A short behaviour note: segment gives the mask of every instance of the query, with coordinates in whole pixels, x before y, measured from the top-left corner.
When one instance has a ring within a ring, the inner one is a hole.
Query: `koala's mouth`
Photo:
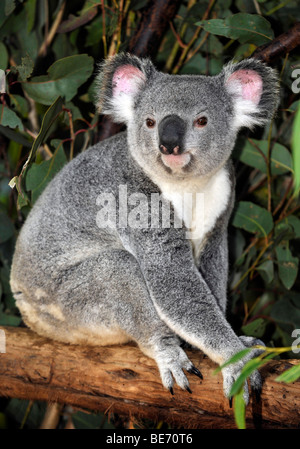
[[[164,155],[166,154],[161,155],[161,159],[164,165],[173,171],[174,170],[176,171],[181,169],[188,165],[191,159],[191,155],[188,153],[184,153],[179,155],[172,154]]]

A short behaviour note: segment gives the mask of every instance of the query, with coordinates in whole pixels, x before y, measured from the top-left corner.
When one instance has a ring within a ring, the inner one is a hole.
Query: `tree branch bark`
[[[145,56],[154,57],[156,56],[159,45],[170,22],[174,17],[181,3],[181,0],[157,0],[153,1],[149,1],[143,13],[142,19],[137,30],[129,44],[129,52],[141,57]]]
[[[108,411],[122,415],[147,418],[156,421],[168,422],[172,427],[197,428],[235,428],[233,412],[223,394],[221,374],[213,375],[216,365],[198,351],[194,350],[187,351],[190,358],[203,374],[203,382],[196,376],[189,375],[191,394],[175,386],[173,396],[162,387],[157,367],[154,361],[143,354],[134,344],[121,346],[101,347],[76,346],[59,343],[39,336],[26,328],[2,327],[6,337],[6,353],[0,353],[0,395],[3,396],[68,404],[81,409],[97,411]],[[277,428],[297,428],[300,423],[300,380],[288,385],[275,382],[275,377],[299,361],[289,360],[287,361],[271,361],[261,371],[264,381],[262,396],[259,402],[252,398],[246,414],[248,427]]]
[[[252,55],[252,57],[262,60],[267,63],[271,63],[272,62],[280,57],[284,56],[300,45],[300,24],[298,21],[291,29],[275,38],[273,41],[268,44],[263,45],[257,48]]]

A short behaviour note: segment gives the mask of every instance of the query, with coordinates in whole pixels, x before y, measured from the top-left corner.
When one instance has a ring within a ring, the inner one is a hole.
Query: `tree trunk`
[[[146,356],[133,344],[121,346],[101,347],[79,346],[58,343],[42,337],[26,328],[2,327],[5,333],[6,345],[6,353],[0,353],[0,395],[3,396],[68,404],[81,409],[93,411],[103,411],[167,422],[173,427],[192,428],[235,428],[233,412],[223,394],[221,374],[214,375],[215,364],[197,350],[187,350],[188,355],[192,361],[202,372],[204,380],[189,374],[191,394],[175,386],[173,396],[162,387],[157,367],[154,361]],[[297,428],[300,424],[300,380],[288,385],[275,382],[275,377],[299,361],[289,360],[287,361],[270,361],[261,371],[264,381],[262,395],[258,403],[253,396],[246,413],[248,427],[277,428]]]

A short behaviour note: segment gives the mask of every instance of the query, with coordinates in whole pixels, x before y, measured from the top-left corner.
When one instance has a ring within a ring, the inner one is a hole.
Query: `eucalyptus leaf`
[[[22,320],[21,317],[16,316],[11,314],[4,313],[0,313],[0,325],[3,326],[13,326],[18,327]]]
[[[17,186],[16,187],[19,193],[18,197],[18,201],[17,205],[19,209],[25,206],[29,203],[29,198],[25,190],[24,183],[24,177],[26,177],[26,172],[32,163],[35,157],[37,151],[39,147],[46,139],[48,135],[50,129],[53,124],[62,110],[63,101],[60,96],[48,109],[43,119],[41,128],[39,133],[32,145],[30,152],[26,161],[23,167],[20,175],[13,178],[9,183],[11,187]]]
[[[7,68],[9,56],[5,45],[1,42],[0,43],[0,69],[4,70]]]
[[[270,284],[273,281],[274,277],[274,264],[272,260],[266,260],[257,267],[256,268],[256,269],[260,274],[263,278],[266,283],[266,284]]]
[[[298,258],[293,256],[289,248],[287,243],[285,244],[281,244],[276,247],[276,253],[278,264],[279,277],[286,288],[289,289],[293,286],[297,278],[299,261]]]
[[[14,111],[11,110],[7,105],[3,104],[1,105],[0,106],[0,125],[4,126],[8,126],[10,128],[14,129],[18,127],[20,130],[24,130],[23,125],[21,120]]]
[[[26,13],[27,17],[27,31],[30,32],[34,26],[36,13],[36,6],[37,0],[27,0],[25,4]]]
[[[243,326],[242,327],[242,331],[245,335],[259,338],[263,336],[266,328],[266,322],[263,318],[259,318]]]
[[[244,163],[252,167],[257,168],[263,173],[267,173],[267,162],[269,142],[265,140],[247,139],[242,145],[240,140],[234,151],[234,157],[237,158]],[[288,149],[279,143],[275,143],[272,147],[271,153],[270,166],[271,174],[276,175],[289,172],[293,172],[293,166],[292,157]]]
[[[89,22],[96,16],[97,12],[97,7],[93,7],[77,16],[72,14],[69,15],[68,19],[67,19],[60,24],[58,28],[58,33],[66,33],[74,30],[84,25]]]
[[[8,127],[3,127],[5,126],[0,125],[0,134],[2,134],[9,139],[21,144],[26,147],[30,148],[32,144],[20,133],[17,132]]]
[[[274,380],[277,382],[281,382],[290,383],[294,382],[300,378],[300,364],[299,364],[285,371],[279,376]]]
[[[286,296],[276,301],[271,310],[270,315],[275,322],[282,327],[282,326],[290,333],[295,329],[300,329],[300,307],[297,307],[293,301],[287,296]]]
[[[16,7],[16,0],[5,0],[5,15],[7,16],[11,14],[14,10]]]
[[[23,168],[26,168],[33,160],[36,154],[36,152],[39,147],[46,139],[48,135],[49,130],[61,112],[62,110],[63,102],[60,96],[49,108],[43,118],[41,128],[38,135],[34,141],[30,152],[27,160]]]
[[[23,83],[23,87],[27,94],[34,100],[42,104],[49,105],[53,103],[59,96],[63,97],[66,101],[70,101],[76,94],[78,89],[91,75],[93,71],[93,58],[85,54],[75,55],[60,59],[50,66],[48,70],[48,75],[44,75],[32,78],[30,82]]]
[[[34,203],[47,185],[66,163],[67,161],[62,145],[58,146],[51,159],[44,161],[39,164],[33,163],[27,172],[26,177],[26,190],[32,190],[32,203]]]
[[[300,189],[300,106],[299,106],[295,116],[293,127],[292,142],[292,149],[294,168],[294,185],[295,193],[299,195]]]
[[[245,418],[246,412],[246,405],[243,396],[243,390],[242,390],[236,394],[234,400],[234,415],[236,424],[239,430],[240,429],[246,429],[246,422]]]
[[[272,215],[265,209],[251,202],[246,202],[242,201],[238,203],[238,204],[234,212],[232,222],[233,226],[244,229],[249,232],[253,233],[257,233],[258,237],[266,237],[270,233],[273,228],[273,222]]]
[[[14,235],[15,229],[13,224],[11,220],[7,215],[5,212],[0,210],[0,244],[6,241]]]
[[[260,15],[244,13],[238,13],[228,17],[225,19],[213,19],[197,22],[195,25],[203,27],[206,31],[216,35],[224,36],[238,41],[242,44],[247,43],[251,43],[257,45],[262,45],[270,42],[274,37],[270,22]]]
[[[31,57],[27,54],[26,56],[21,58],[21,64],[17,66],[16,65],[16,69],[19,73],[20,78],[22,81],[26,81],[30,76],[33,70],[34,64],[34,63]]]

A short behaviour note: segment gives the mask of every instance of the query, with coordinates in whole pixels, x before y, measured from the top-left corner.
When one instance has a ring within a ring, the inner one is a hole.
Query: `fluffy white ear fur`
[[[263,90],[263,82],[261,76],[256,71],[249,69],[241,69],[234,72],[230,75],[228,77],[225,84],[228,91],[232,96],[234,100],[235,115],[234,126],[237,128],[246,127],[251,128],[255,125],[262,124],[264,121],[259,118],[259,104]]]
[[[115,119],[121,122],[129,122],[133,117],[133,109],[135,97],[146,81],[146,78],[143,72],[136,67],[129,65],[123,65],[116,70],[113,76],[112,83],[112,97],[110,100],[110,106],[113,110]]]

